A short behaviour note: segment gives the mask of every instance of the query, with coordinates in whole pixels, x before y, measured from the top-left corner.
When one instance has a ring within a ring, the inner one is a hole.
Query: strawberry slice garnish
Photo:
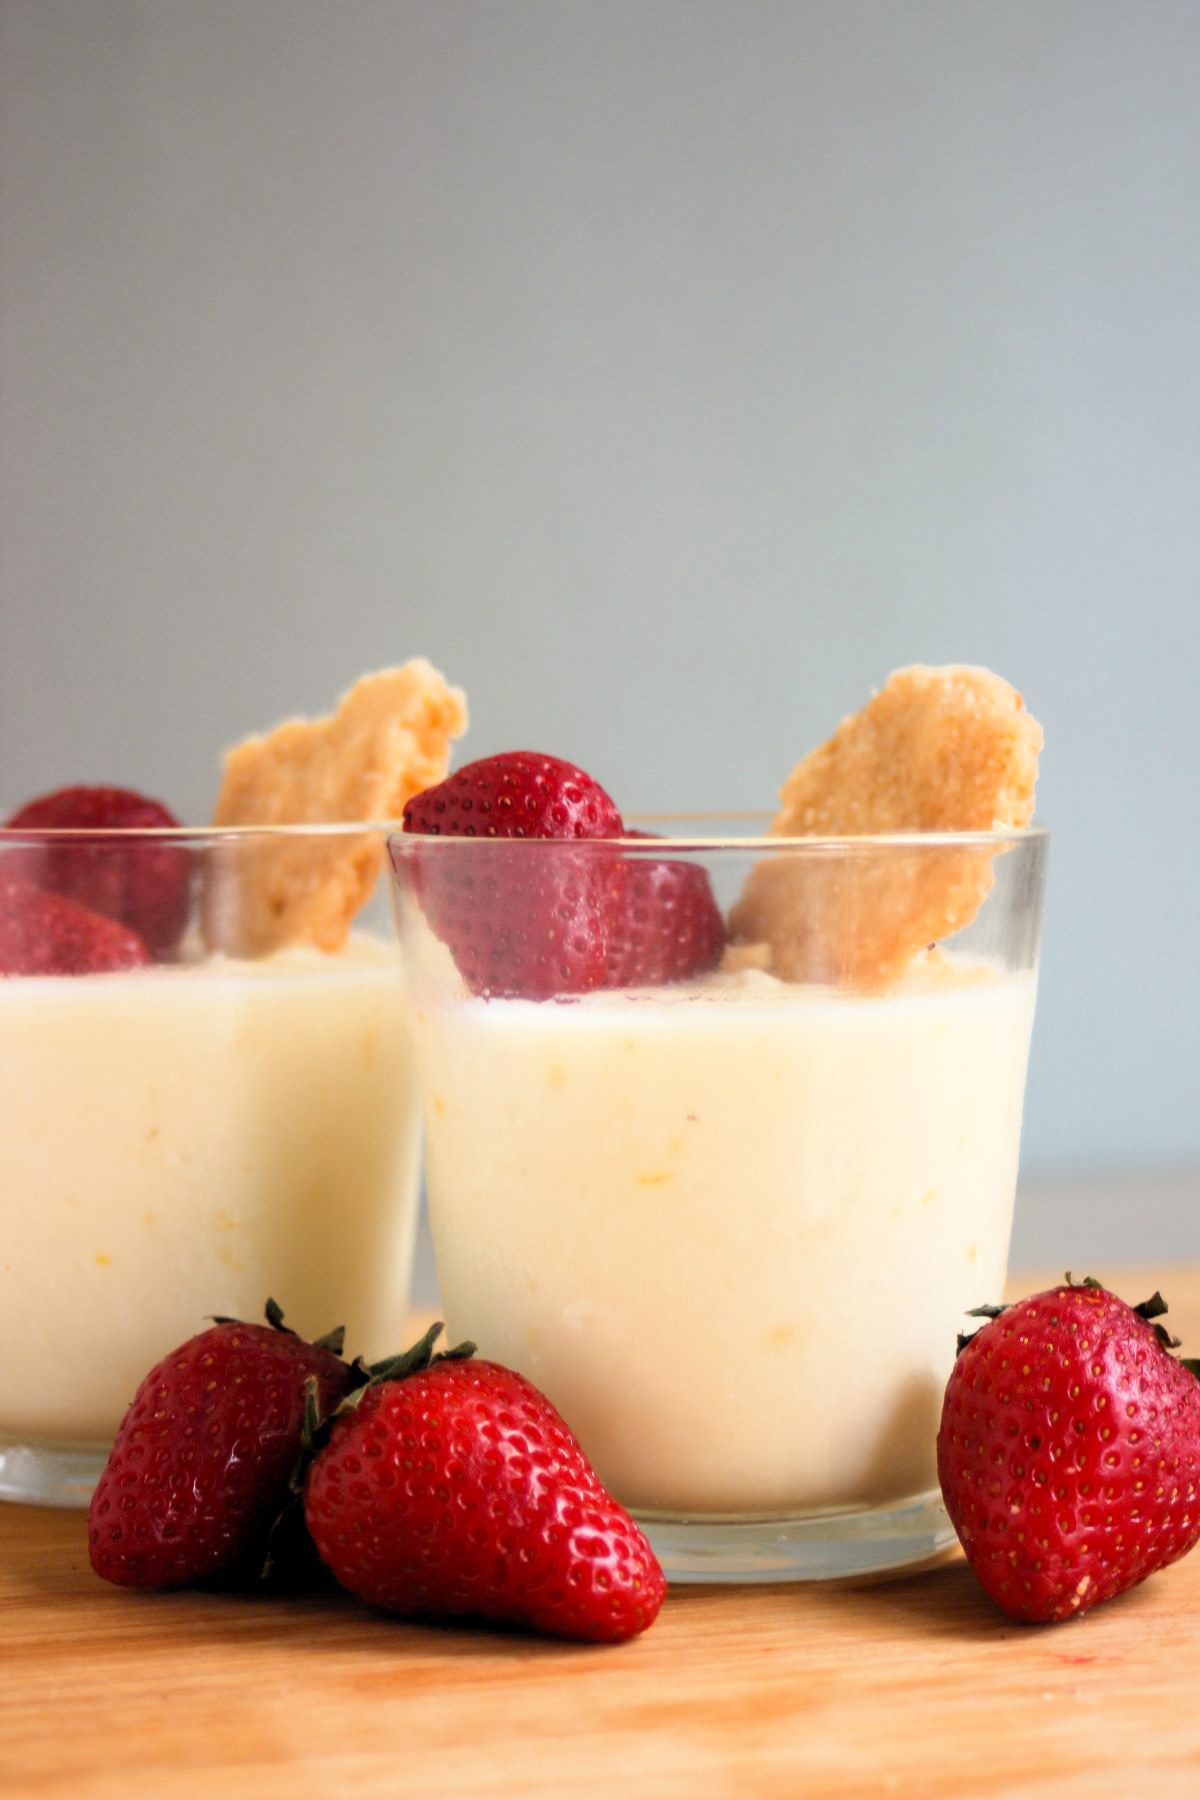
[[[142,939],[126,927],[61,895],[32,887],[23,879],[13,880],[6,873],[0,874],[0,976],[67,975],[114,972],[146,965],[152,960]]]
[[[404,832],[428,837],[491,840],[484,846],[431,845],[417,858],[415,886],[430,929],[447,945],[471,991],[479,995],[540,999],[588,992],[604,984],[613,918],[623,889],[624,863],[616,850],[598,841],[622,836],[621,816],[608,794],[593,778],[567,761],[520,750],[478,760],[410,800],[404,810]]]
[[[154,958],[167,957],[175,948],[187,921],[191,860],[181,845],[142,838],[127,842],[112,837],[72,838],[11,851],[5,858],[4,873],[62,895],[123,924],[140,937]],[[25,804],[5,822],[8,830],[32,832],[145,832],[178,826],[179,821],[164,805],[130,790],[105,786],[76,786],[49,793]]]
[[[605,985],[610,988],[660,985],[684,981],[708,972],[720,962],[726,940],[725,924],[704,868],[680,859],[663,859],[637,855],[627,857],[623,897],[612,928]],[[653,841],[653,834],[630,829],[627,837]]]

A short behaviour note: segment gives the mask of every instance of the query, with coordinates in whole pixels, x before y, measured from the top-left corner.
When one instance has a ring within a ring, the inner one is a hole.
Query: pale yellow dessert
[[[345,1322],[356,1350],[379,1355],[402,1340],[416,1216],[419,1115],[402,982],[391,945],[363,934],[332,958],[302,947],[250,962],[222,958],[95,977],[0,980],[0,1113],[6,1232],[0,1251],[0,1437],[78,1447],[107,1444],[143,1375],[165,1351],[202,1327],[210,1314],[260,1319],[268,1290],[286,1307],[288,1322],[308,1334]]]
[[[216,823],[241,829],[188,841],[204,930],[192,930],[177,961],[124,973],[0,980],[0,1153],[6,1235],[0,1247],[0,1487],[5,1486],[4,1444],[68,1450],[104,1449],[148,1368],[215,1314],[258,1320],[269,1293],[284,1307],[289,1325],[308,1335],[345,1323],[351,1351],[375,1357],[403,1343],[417,1209],[419,1110],[404,982],[385,916],[379,934],[350,927],[377,883],[386,832],[337,830],[395,819],[409,795],[446,774],[452,740],[466,725],[463,696],[419,660],[359,681],[329,720],[289,724],[229,752]]]
[[[1039,732],[1008,685],[982,671],[905,671],[788,782],[778,835],[861,834],[859,850],[818,858],[815,875],[796,854],[718,852],[751,872],[731,920],[738,938],[724,970],[682,985],[592,994],[566,1003],[472,997],[409,893],[404,920],[426,1128],[429,1209],[448,1326],[547,1391],[620,1499],[647,1514],[784,1518],[885,1505],[934,1490],[936,1421],[965,1309],[1002,1290],[1011,1229],[1026,1067],[1037,981],[1032,968],[927,946],[973,917],[989,888],[996,849],[950,845],[923,864],[881,849],[879,833],[1020,826],[1030,817]]]
[[[785,984],[763,974],[717,975],[691,987],[590,996],[570,1006],[466,997],[422,1009],[416,1043],[426,1107],[426,1183],[449,1332],[475,1338],[483,1354],[517,1367],[550,1395],[621,1500],[650,1511],[784,1512],[877,1502],[933,1487],[935,1425],[963,1308],[1002,1288],[1011,1227],[1025,1071],[1035,994],[1034,976],[951,965],[884,998]]]

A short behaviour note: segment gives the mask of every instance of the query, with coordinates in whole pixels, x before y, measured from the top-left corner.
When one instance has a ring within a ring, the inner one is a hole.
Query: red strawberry
[[[627,857],[624,895],[610,938],[606,984],[609,988],[658,985],[687,980],[709,971],[720,962],[726,939],[725,925],[704,868],[680,859],[660,860],[638,855]],[[650,840],[654,835],[630,829],[627,837]]]
[[[614,851],[581,841],[621,837],[623,821],[609,795],[589,776],[566,761],[530,752],[511,752],[476,761],[410,800],[404,810],[404,832],[428,836],[499,840],[572,840],[571,848],[544,848],[528,841],[471,846],[430,846],[418,858],[414,882],[430,928],[446,943],[472,991],[483,996],[520,996],[537,999],[587,992],[604,984],[611,923],[623,886],[623,863]],[[406,852],[399,853],[397,865],[403,872]]]
[[[368,1602],[412,1618],[472,1617],[510,1623],[557,1636],[609,1642],[632,1637],[654,1622],[665,1592],[665,1578],[641,1530],[604,1489],[565,1423],[543,1395],[519,1374],[486,1361],[470,1360],[469,1344],[438,1358],[431,1355],[438,1325],[413,1350],[384,1369],[345,1408],[307,1475],[304,1513],[318,1552],[342,1585]]]
[[[287,1498],[289,1478],[301,1454],[306,1405],[306,1381],[313,1380],[322,1411],[335,1406],[352,1381],[351,1369],[339,1358],[340,1332],[312,1345],[283,1326],[279,1307],[268,1301],[266,1326],[223,1320],[167,1355],[143,1380],[122,1423],[89,1509],[89,1551],[93,1571],[113,1583],[140,1588],[184,1587],[233,1566],[265,1535]]]
[[[154,957],[169,955],[182,935],[188,912],[190,869],[188,853],[177,843],[140,839],[131,843],[108,837],[83,837],[12,852],[6,859],[6,871],[63,895],[124,924],[140,936]],[[177,826],[179,822],[163,804],[120,788],[76,786],[42,796],[26,804],[9,818],[6,828],[18,831],[146,832]]]
[[[1011,1616],[1026,1621],[1061,1620],[1119,1594],[1183,1555],[1200,1539],[1200,1369],[1169,1354],[1176,1344],[1154,1320],[1167,1310],[1159,1295],[1135,1309],[1090,1280],[1080,1285],[1068,1283],[1007,1308],[979,1308],[992,1321],[963,1343],[946,1391],[938,1442],[939,1479],[948,1511],[973,1570],[993,1599]]]
[[[123,925],[58,894],[47,892],[0,872],[0,977],[23,975],[70,975],[111,972],[146,965],[151,961],[142,939]]]

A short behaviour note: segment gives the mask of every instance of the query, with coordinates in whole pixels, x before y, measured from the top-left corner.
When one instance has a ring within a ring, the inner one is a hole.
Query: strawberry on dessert
[[[538,999],[585,993],[604,985],[613,917],[622,891],[625,870],[618,854],[582,847],[584,840],[620,838],[624,827],[614,802],[594,779],[567,761],[520,750],[475,761],[409,801],[404,810],[404,832],[432,837],[500,840],[579,840],[580,850],[544,852],[526,841],[490,851],[485,861],[440,845],[418,861],[417,881],[421,905],[431,929],[448,946],[472,993]]]
[[[1013,1618],[1031,1622],[1064,1620],[1128,1589],[1187,1553],[1200,1539],[1200,1368],[1170,1354],[1178,1345],[1156,1321],[1167,1311],[1160,1295],[1134,1309],[1091,1279],[1068,1283],[1005,1308],[978,1308],[990,1321],[964,1341],[946,1391],[938,1443],[938,1469],[943,1498],[970,1565],[990,1596]]]
[[[429,835],[516,838],[591,838],[621,836],[621,816],[608,794],[590,775],[563,759],[535,752],[511,751],[476,760],[409,800],[404,810],[405,829]]]
[[[433,1356],[438,1324],[412,1351],[375,1371],[372,1380],[345,1404],[306,1478],[304,1513],[317,1550],[342,1585],[370,1603],[412,1618],[474,1617],[594,1642],[618,1642],[644,1631],[659,1614],[666,1580],[642,1532],[600,1483],[573,1435],[548,1400],[523,1377],[494,1363],[472,1359],[472,1345]]]
[[[5,858],[5,873],[61,894],[136,931],[153,958],[163,958],[173,952],[187,921],[190,876],[188,855],[179,845],[141,837],[127,844],[108,836],[72,838],[13,851]],[[24,805],[6,821],[6,829],[28,832],[141,833],[177,827],[180,822],[164,805],[130,790],[104,786],[74,786],[44,795]]]
[[[44,891],[7,875],[7,859],[0,871],[0,976],[67,975],[116,972],[149,964],[151,959],[142,938],[120,923],[57,893]]]
[[[695,978],[717,967],[726,943],[725,922],[715,899],[707,873],[698,865],[678,859],[659,860],[641,856],[626,857],[624,893],[611,932],[605,985],[610,988],[663,985]],[[628,838],[653,841],[653,834],[629,829]]]
[[[235,1565],[264,1535],[285,1502],[289,1479],[302,1450],[307,1381],[313,1382],[322,1412],[335,1406],[351,1382],[351,1369],[339,1357],[341,1334],[310,1344],[285,1327],[280,1309],[268,1301],[266,1326],[222,1320],[164,1357],[143,1380],[126,1415],[92,1499],[89,1517],[89,1550],[92,1570],[108,1581],[141,1589],[187,1586]]]

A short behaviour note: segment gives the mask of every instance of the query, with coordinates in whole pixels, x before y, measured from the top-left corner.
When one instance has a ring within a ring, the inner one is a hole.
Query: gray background
[[[897,663],[986,661],[1017,682],[1048,731],[1039,813],[1055,830],[1044,977],[1027,1115],[1022,1251],[1057,1256],[1087,1228],[1131,1253],[1200,1253],[1200,867],[1196,770],[1200,764],[1200,4],[1109,0],[721,0],[0,0],[0,802],[78,778],[123,780],[160,793],[192,820],[208,815],[220,745],[289,711],[322,709],[359,670],[424,651],[470,690],[474,755],[522,743],[589,765],[626,808],[768,806],[790,764]]]

